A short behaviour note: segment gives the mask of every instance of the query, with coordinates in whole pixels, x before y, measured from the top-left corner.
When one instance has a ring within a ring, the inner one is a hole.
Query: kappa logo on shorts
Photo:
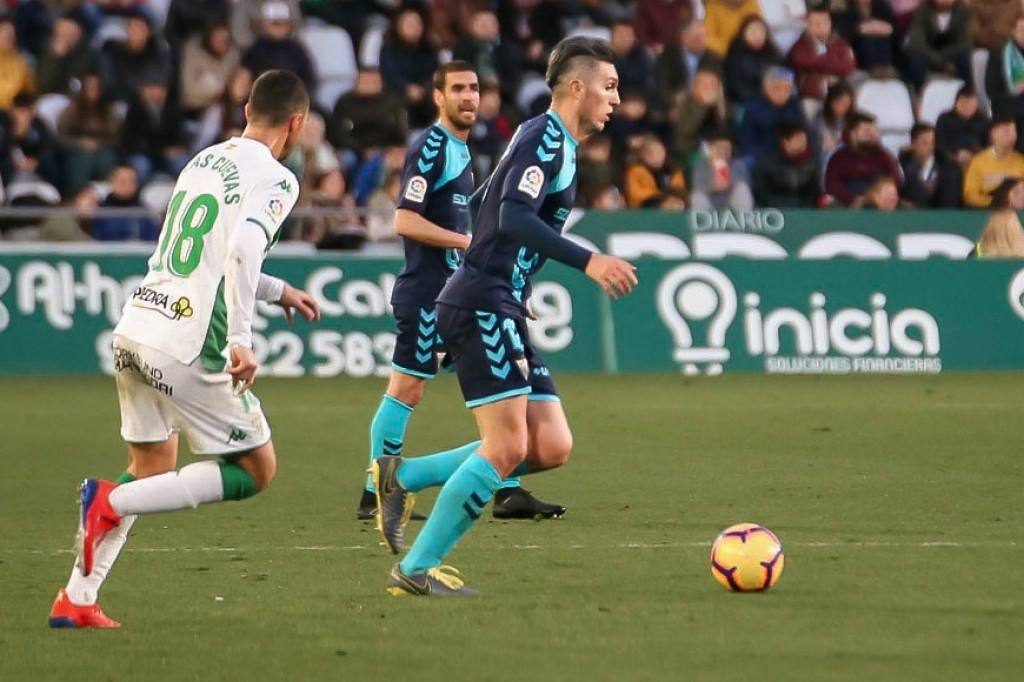
[[[518,184],[517,189],[522,192],[535,199],[539,197],[544,183],[544,173],[539,166],[530,166],[524,171]]]
[[[169,294],[163,293],[145,286],[140,286],[133,293],[131,299],[134,307],[155,311],[161,314],[168,319],[175,321],[185,318],[191,318],[194,314],[190,299],[182,296],[172,302]]]
[[[408,183],[404,194],[404,198],[410,201],[418,203],[422,203],[425,198],[428,186],[426,179],[421,176],[413,176]]]
[[[227,439],[227,443],[238,442],[245,441],[249,436],[243,431],[239,429],[232,429]]]

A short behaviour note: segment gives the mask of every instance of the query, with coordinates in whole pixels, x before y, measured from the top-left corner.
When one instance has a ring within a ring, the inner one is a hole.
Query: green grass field
[[[262,380],[256,387],[274,428],[281,469],[272,489],[254,500],[141,519],[102,596],[105,610],[126,625],[120,631],[50,631],[44,626],[51,600],[70,569],[78,482],[84,475],[116,476],[124,464],[113,383],[103,378],[0,379],[3,467],[0,483],[0,680],[449,680],[1024,680],[1022,577],[1024,542],[1021,377],[1017,375],[952,375],[932,377],[728,377],[690,381],[677,377],[559,377],[578,447],[570,467],[526,480],[539,496],[569,505],[567,518],[551,522],[497,522],[486,515],[449,559],[486,597],[454,602],[387,597],[382,586],[393,559],[379,546],[374,528],[353,520],[366,452],[367,426],[383,384],[379,380]],[[786,570],[776,590],[761,594],[727,594],[709,575],[708,545],[722,527],[741,521],[757,521],[777,531],[786,549]],[[406,453],[429,451],[471,440],[475,431],[452,378],[437,381],[411,423]]]

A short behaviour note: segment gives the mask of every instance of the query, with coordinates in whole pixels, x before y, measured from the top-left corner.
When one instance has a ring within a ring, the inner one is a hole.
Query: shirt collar
[[[547,109],[547,115],[554,119],[562,131],[569,142],[571,147],[575,149],[578,143],[569,131],[560,117],[553,109]]]
[[[467,142],[462,140],[457,137],[442,124],[440,120],[435,122],[434,127],[441,131],[443,133],[453,142],[457,144],[462,146],[467,147]]]

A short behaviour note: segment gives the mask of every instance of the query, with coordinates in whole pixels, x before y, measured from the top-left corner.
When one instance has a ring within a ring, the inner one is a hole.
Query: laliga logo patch
[[[427,190],[428,185],[426,180],[421,176],[414,176],[409,181],[404,194],[404,198],[412,202],[420,203],[424,200]]]
[[[284,211],[284,203],[279,199],[273,198],[268,203],[266,213],[275,220],[280,220]]]
[[[535,199],[539,197],[544,181],[544,174],[539,166],[530,166],[524,172],[519,182],[517,189],[522,192]]]

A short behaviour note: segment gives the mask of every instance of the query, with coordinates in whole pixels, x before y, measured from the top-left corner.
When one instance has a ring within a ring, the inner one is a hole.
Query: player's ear
[[[244,106],[244,110],[245,118],[247,122],[252,120],[252,111],[250,103],[249,104],[248,100]]]
[[[289,121],[289,133],[294,134],[300,132],[304,125],[307,117],[305,113],[301,114],[294,114]]]
[[[443,111],[444,99],[444,93],[440,90],[436,88],[432,89],[433,96],[433,100],[435,104],[439,111]]]

